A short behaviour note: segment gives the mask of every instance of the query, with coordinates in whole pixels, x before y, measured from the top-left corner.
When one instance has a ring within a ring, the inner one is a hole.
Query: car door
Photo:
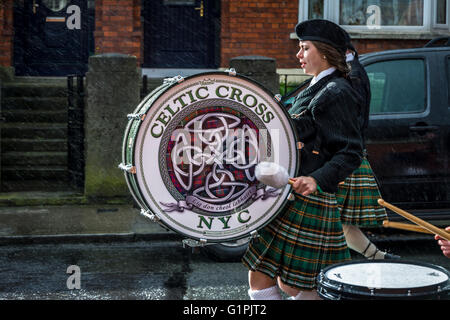
[[[433,209],[445,205],[447,198],[444,174],[446,170],[446,159],[442,128],[445,119],[439,116],[439,90],[448,89],[442,85],[430,85],[435,69],[433,62],[436,57],[434,53],[419,50],[410,52],[375,55],[370,58],[362,60],[370,80],[372,96],[370,114],[370,122],[367,134],[367,142],[368,158],[380,183],[382,195],[385,200],[401,206],[406,209],[411,208]]]

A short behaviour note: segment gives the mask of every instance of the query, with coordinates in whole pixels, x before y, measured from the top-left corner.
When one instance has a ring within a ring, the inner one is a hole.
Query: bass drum
[[[179,77],[168,79],[145,98],[130,116],[123,142],[122,162],[120,166],[124,171],[126,181],[131,193],[144,215],[174,231],[200,243],[222,243],[256,235],[257,231],[271,221],[284,206],[288,197],[289,187],[274,189],[257,182],[253,168],[261,161],[273,161],[286,168],[291,177],[298,171],[298,152],[296,148],[296,134],[286,110],[271,93],[255,81],[230,71],[203,73],[185,78]]]
[[[449,273],[446,269],[432,264],[402,260],[393,262],[385,260],[363,261],[353,261],[332,265],[322,270],[318,277],[318,284],[317,288],[319,296],[326,300],[393,300],[416,299],[440,299],[447,295],[450,288]]]

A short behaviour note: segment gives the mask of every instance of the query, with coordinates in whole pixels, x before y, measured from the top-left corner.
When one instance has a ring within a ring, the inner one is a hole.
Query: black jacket
[[[313,176],[323,191],[333,193],[337,191],[338,184],[360,166],[362,154],[362,142],[358,117],[361,101],[360,95],[351,87],[351,83],[344,78],[340,77],[337,71],[323,78],[311,87],[304,90],[297,96],[289,112],[297,130],[299,138],[303,145],[301,153],[299,176]]]
[[[353,88],[360,94],[362,101],[359,117],[360,128],[362,132],[363,144],[364,144],[365,129],[366,130],[369,122],[370,102],[371,98],[370,83],[369,79],[365,70],[363,66],[361,65],[357,56],[355,56],[353,60],[349,63],[351,67],[351,71],[349,75]]]

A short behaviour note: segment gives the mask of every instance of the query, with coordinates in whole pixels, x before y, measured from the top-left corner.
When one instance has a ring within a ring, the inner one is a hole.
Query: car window
[[[446,61],[447,73],[447,79],[448,89],[447,93],[448,97],[448,105],[450,109],[450,57],[448,56]]]
[[[425,64],[423,59],[403,59],[401,60],[393,60],[378,62],[365,66],[370,81],[371,95],[370,114],[401,113],[423,112],[426,107],[426,91]]]

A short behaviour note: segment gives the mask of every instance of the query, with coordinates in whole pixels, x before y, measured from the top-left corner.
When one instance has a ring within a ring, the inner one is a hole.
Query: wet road
[[[13,300],[88,300],[148,300],[248,300],[247,291],[247,270],[240,262],[228,263],[216,263],[203,255],[188,248],[183,248],[180,241],[170,240],[151,241],[129,241],[106,243],[61,243],[6,245],[0,246],[0,299]],[[450,271],[450,260],[444,257],[434,241],[383,241],[378,243],[379,247],[400,255],[405,259],[437,264]],[[71,265],[79,268],[79,273],[69,269]],[[355,255],[356,260],[361,257]]]

